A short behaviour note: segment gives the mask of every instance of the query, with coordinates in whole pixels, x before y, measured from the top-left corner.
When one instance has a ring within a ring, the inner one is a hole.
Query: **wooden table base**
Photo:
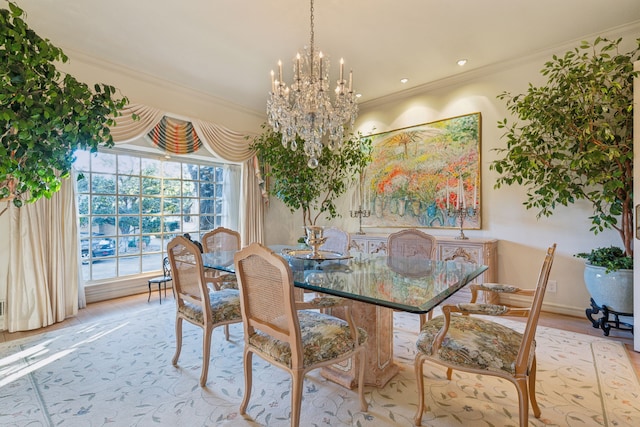
[[[384,387],[391,378],[398,373],[399,367],[393,362],[393,310],[368,303],[352,302],[352,315],[357,326],[365,330],[368,335],[366,351],[365,385],[375,386],[379,388]],[[342,363],[323,368],[321,372],[322,376],[347,388],[353,389],[357,384],[358,366],[354,366],[350,359]],[[330,314],[344,319],[344,308],[331,309]]]

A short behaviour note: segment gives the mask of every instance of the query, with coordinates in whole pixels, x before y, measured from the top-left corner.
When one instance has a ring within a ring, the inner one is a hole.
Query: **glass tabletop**
[[[427,313],[481,274],[487,270],[487,266],[464,262],[425,260],[413,257],[391,257],[373,254],[363,254],[343,259],[318,260],[304,259],[287,255],[287,251],[278,253],[286,259],[291,267],[295,286],[301,288],[333,295],[413,313]],[[234,273],[233,256],[234,252],[203,253],[203,262],[205,267]]]

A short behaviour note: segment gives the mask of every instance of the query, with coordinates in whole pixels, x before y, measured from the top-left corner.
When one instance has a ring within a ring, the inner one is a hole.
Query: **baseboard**
[[[558,314],[575,317],[585,317],[585,311],[587,307],[574,307],[552,303],[547,303],[543,302],[542,309],[545,312]],[[500,303],[511,306],[522,307],[530,306],[532,300],[528,297],[519,297],[514,295],[500,294]]]
[[[85,295],[87,303],[92,303],[144,293],[149,292],[148,282],[148,278],[155,277],[159,274],[157,273],[146,276],[138,276],[134,278],[104,283],[85,285]],[[157,299],[157,286],[155,284],[151,290],[153,299],[154,295]],[[170,281],[167,285],[167,291],[171,293],[171,285]],[[164,285],[162,288],[164,298]]]

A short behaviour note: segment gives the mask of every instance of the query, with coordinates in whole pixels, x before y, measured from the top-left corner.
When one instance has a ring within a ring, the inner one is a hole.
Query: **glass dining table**
[[[368,332],[367,366],[365,384],[382,387],[397,373],[398,368],[393,361],[393,310],[420,314],[427,313],[486,271],[488,266],[462,262],[426,260],[415,257],[392,257],[374,254],[359,254],[354,256],[330,253],[317,259],[309,259],[308,251],[292,249],[281,245],[269,247],[287,260],[291,268],[295,286],[302,289],[352,299],[352,313],[357,325]],[[349,388],[356,386],[356,371],[354,366],[336,365],[323,370],[324,376]],[[233,252],[203,253],[203,263],[205,267],[234,274]],[[333,314],[340,316],[340,310]]]

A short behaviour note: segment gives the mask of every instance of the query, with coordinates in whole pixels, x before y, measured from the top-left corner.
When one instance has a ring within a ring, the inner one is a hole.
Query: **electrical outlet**
[[[549,280],[547,286],[547,292],[552,293],[556,293],[557,291],[557,281],[555,280]]]

